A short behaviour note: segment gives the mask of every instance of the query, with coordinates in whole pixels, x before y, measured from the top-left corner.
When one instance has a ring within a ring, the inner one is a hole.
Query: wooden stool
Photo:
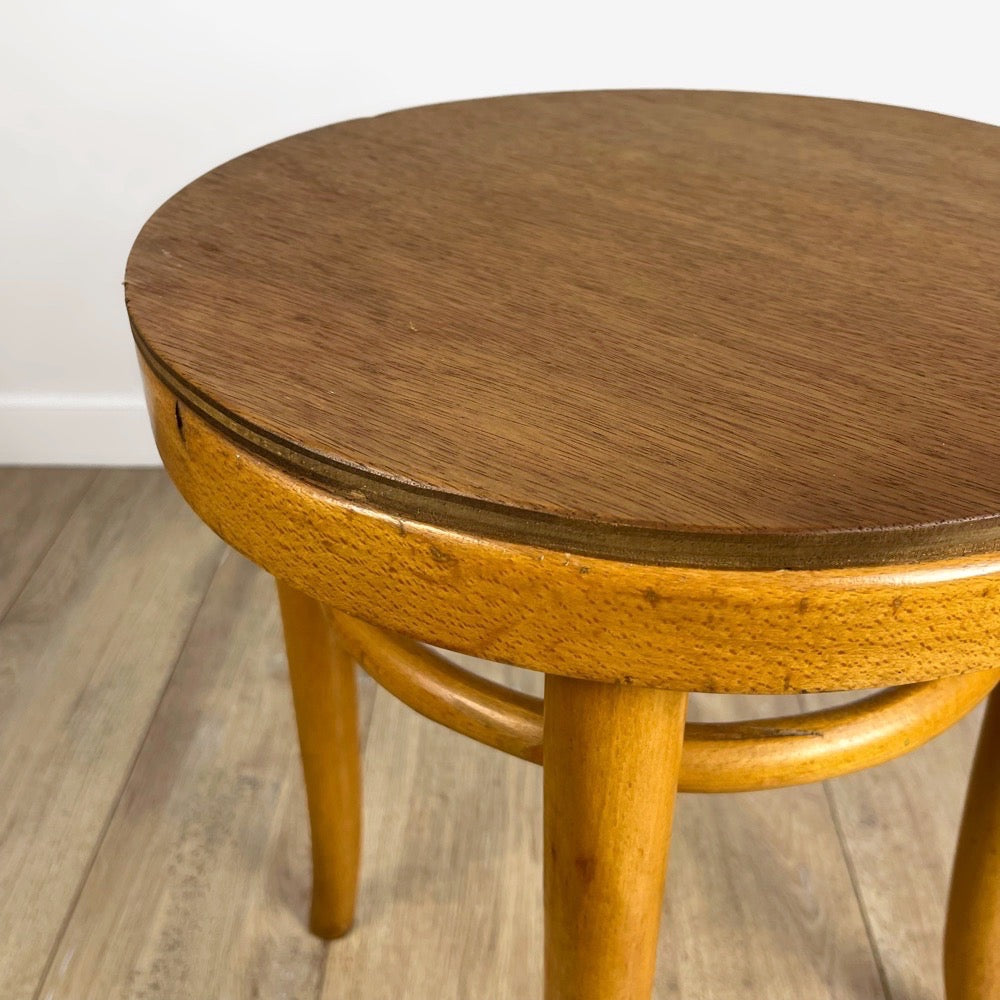
[[[352,924],[359,851],[359,767],[353,660],[416,711],[476,739],[544,766],[546,1000],[645,1000],[649,998],[675,792],[761,789],[824,779],[894,758],[938,734],[989,694],[1000,671],[1000,129],[928,113],[852,102],[765,95],[639,91],[523,96],[419,108],[303,133],[235,159],[181,190],[143,228],[127,265],[126,294],[162,460],[187,501],[216,532],[278,579],[309,802],[314,866],[312,929],[333,938]],[[973,776],[955,869],[944,963],[950,1000],[1000,998],[1000,695],[992,699]],[[685,725],[686,692],[810,692],[889,687],[840,709],[735,725]],[[416,640],[546,673],[544,705],[449,664]]]

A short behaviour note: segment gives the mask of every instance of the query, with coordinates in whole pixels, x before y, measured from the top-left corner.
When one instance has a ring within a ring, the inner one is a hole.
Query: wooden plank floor
[[[541,771],[431,725],[362,678],[366,842],[358,923],[349,937],[328,946],[306,933],[309,863],[305,809],[273,587],[266,575],[226,548],[189,513],[161,472],[0,469],[0,1000],[90,1000],[94,998],[199,998],[291,1000],[522,1000],[541,994]],[[685,796],[678,809],[659,957],[656,1000],[938,1000],[941,996],[939,947],[948,870],[979,712],[933,743],[894,764],[824,785],[738,796]],[[806,699],[705,697],[693,699],[694,712],[704,720],[797,709]],[[538,693],[538,675],[479,663],[476,669]]]

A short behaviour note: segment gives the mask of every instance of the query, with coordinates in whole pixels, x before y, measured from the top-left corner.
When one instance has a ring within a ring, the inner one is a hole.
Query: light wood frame
[[[545,765],[546,1000],[648,1000],[676,791],[738,791],[818,780],[888,760],[939,734],[986,696],[1000,678],[1000,553],[909,566],[758,572],[622,563],[487,539],[388,514],[357,496],[340,496],[276,467],[237,444],[143,365],[148,402],[160,454],[174,482],[197,513],[224,539],[278,578],[310,809],[314,865],[312,928],[321,936],[336,937],[350,926],[356,890],[360,836],[360,788],[352,657],[395,694],[436,721],[508,752]],[[986,1000],[1000,996],[1000,695],[994,694],[986,717],[957,855],[946,945],[948,1000]],[[840,710],[721,727],[685,725],[686,692],[784,693],[893,687]],[[498,687],[436,656],[416,640],[546,672],[545,702]]]

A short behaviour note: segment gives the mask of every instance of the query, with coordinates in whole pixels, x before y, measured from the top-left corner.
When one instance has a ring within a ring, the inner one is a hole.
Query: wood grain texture
[[[542,700],[496,684],[456,665],[448,658],[417,642],[393,635],[339,612],[331,611],[331,618],[340,639],[350,650],[360,665],[383,687],[416,711],[438,723],[484,744],[536,763],[542,761]]]
[[[677,784],[681,792],[740,792],[769,789],[820,781],[872,767],[909,752],[935,738],[976,707],[1000,681],[1000,670],[973,673],[882,691],[834,707],[770,718],[754,718],[726,724],[687,723]],[[370,676],[415,711],[476,741],[538,764],[543,763],[543,701],[492,683],[460,667],[421,644],[390,633],[334,610],[330,614],[340,639]]]
[[[914,566],[791,572],[731,571],[631,564],[492,540],[395,516],[297,478],[245,451],[178,400],[146,367],[144,373],[157,444],[170,475],[191,506],[220,536],[275,576],[331,606],[391,630],[453,650],[548,672],[684,690],[772,693],[891,686],[993,667],[1000,661],[1000,556],[976,556]]]
[[[758,719],[726,726],[691,724],[686,728],[680,779],[680,790],[700,792],[736,792],[769,789],[830,779],[883,764],[915,750],[940,735],[975,708],[995,688],[1000,678],[1000,669],[880,692],[836,706],[782,717]]]
[[[361,799],[357,693],[353,659],[332,628],[326,611],[320,603],[278,580],[277,587],[308,801],[313,865],[310,928],[318,936],[329,939],[342,936],[352,925],[355,908],[361,840]]]
[[[231,553],[216,577],[183,652],[39,994],[41,1000],[78,1000],[95,996],[113,1000],[173,1000],[181,998],[308,1000],[321,997],[326,945],[307,931],[309,904],[309,851],[307,814],[279,616],[272,579]],[[365,731],[374,691],[368,683],[361,686],[361,728]]]
[[[902,562],[1000,549],[1000,440],[995,433],[1000,367],[1000,128],[924,112],[853,102],[758,94],[621,91],[521,96],[412,109],[308,132],[238,157],[184,189],[157,212],[136,241],[125,276],[128,307],[141,347],[177,384],[186,403],[216,416],[237,440],[344,489],[354,488],[400,515],[568,551],[678,564],[778,568]]]
[[[683,740],[687,694],[550,676],[545,681],[544,800],[545,1000],[649,1000],[653,984],[665,877]]]
[[[191,622],[221,556],[222,544],[191,516],[163,473],[105,471],[89,490],[0,625],[0,924],[4,945],[0,952],[0,997],[15,1000],[31,997],[87,869],[102,831],[128,776],[138,745],[148,727]]]
[[[91,469],[72,469],[8,467],[0,469],[0,619],[15,598],[96,476],[96,471]]]
[[[945,981],[948,1000],[989,1000],[1000,995],[1000,696],[993,694],[987,705],[969,786],[953,872],[945,939]]]

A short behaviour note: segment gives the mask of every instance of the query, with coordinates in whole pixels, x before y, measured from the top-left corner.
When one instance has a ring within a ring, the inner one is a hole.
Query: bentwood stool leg
[[[544,712],[544,867],[546,1000],[648,1000],[652,987],[662,897],[684,728],[686,695],[669,691],[599,683],[550,675],[546,677]]]
[[[361,825],[360,768],[355,674],[352,660],[335,635],[320,603],[279,581],[278,588],[308,802],[312,842],[313,882],[310,929],[321,938],[336,938],[347,932],[353,921],[358,877]]]
[[[970,782],[955,862],[945,939],[945,975],[948,1000],[996,1000],[1000,995],[1000,689],[995,689],[989,700]]]

